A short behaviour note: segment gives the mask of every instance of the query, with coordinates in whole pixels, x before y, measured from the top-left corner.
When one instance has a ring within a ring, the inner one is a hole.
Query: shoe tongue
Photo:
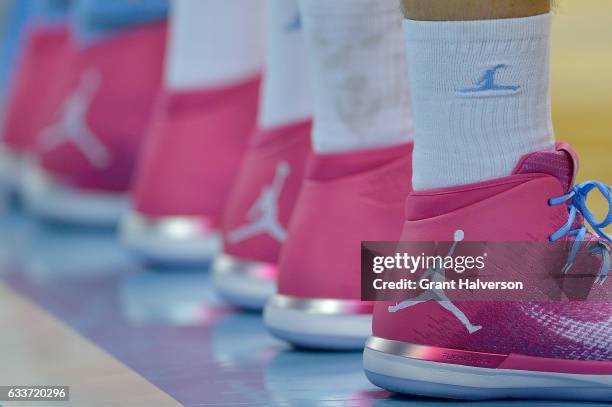
[[[569,144],[563,143],[556,143],[555,150],[547,151],[538,151],[525,155],[519,162],[513,174],[542,173],[556,177],[563,187],[565,192],[568,192],[574,184],[577,171],[578,171],[578,157],[575,151]]]

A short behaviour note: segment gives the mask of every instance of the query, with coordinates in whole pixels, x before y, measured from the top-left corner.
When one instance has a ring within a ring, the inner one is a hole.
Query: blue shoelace
[[[568,259],[562,271],[563,273],[567,273],[571,267],[587,232],[587,227],[584,225],[578,229],[571,229],[576,219],[577,213],[581,214],[586,222],[592,227],[596,234],[608,242],[612,241],[611,237],[601,230],[612,223],[612,191],[610,186],[597,181],[589,181],[575,185],[570,192],[562,196],[548,200],[550,206],[567,203],[569,214],[567,223],[549,237],[550,241],[556,241],[565,236],[571,236],[575,237]],[[598,221],[586,205],[587,197],[589,192],[596,188],[605,197],[608,202],[608,212],[606,217],[602,221]],[[602,265],[596,282],[603,284],[608,276],[610,269],[610,248],[607,243],[600,241],[598,245],[589,251],[593,254],[598,254],[602,256]]]

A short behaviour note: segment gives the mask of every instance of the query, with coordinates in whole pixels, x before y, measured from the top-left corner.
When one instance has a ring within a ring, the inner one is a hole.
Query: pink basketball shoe
[[[248,309],[262,309],[269,297],[274,294],[276,286],[277,264],[282,245],[287,238],[287,226],[302,183],[306,159],[311,150],[310,143],[311,122],[307,121],[256,133],[247,152],[231,194],[223,217],[222,230],[224,253],[216,258],[213,268],[213,281],[219,293],[231,304]]]
[[[66,71],[71,65],[71,50],[69,30],[67,25],[34,25],[29,28],[24,51],[8,98],[6,115],[4,120],[3,139],[0,145],[0,178],[2,183],[11,189],[15,189],[19,183],[18,179],[25,155],[32,148],[37,136],[44,124],[48,122],[49,116],[58,103],[57,98],[60,92],[59,85],[62,81]]]
[[[550,398],[582,400],[612,400],[612,303],[603,301],[501,301],[491,302],[415,299],[395,303],[377,302],[373,320],[373,336],[368,340],[364,355],[365,372],[372,383],[391,391],[428,396],[469,399],[510,398]],[[609,270],[609,238],[601,229],[612,222],[612,212],[601,222],[596,221],[585,205],[588,192],[597,187],[612,205],[610,187],[595,182],[573,185],[578,163],[575,153],[568,145],[558,144],[556,151],[531,153],[522,159],[511,176],[474,184],[412,193],[407,199],[407,211],[402,240],[409,241],[459,241],[542,241],[566,239],[569,247],[578,248],[588,240],[600,249],[593,253],[598,263],[591,276],[597,290],[610,290],[610,281],[603,285]],[[583,223],[585,218],[601,237],[588,234]],[[569,252],[566,265],[572,262],[573,251]]]
[[[411,189],[411,160],[412,144],[356,153],[313,155],[289,227],[289,237],[281,253],[277,294],[268,301],[264,316],[265,324],[272,334],[297,346],[334,349],[361,349],[371,332],[371,316],[373,304],[360,301],[360,244],[362,240],[397,240],[400,234],[404,200]]]
[[[251,133],[256,123],[260,79],[256,77],[237,84],[220,88],[162,95],[148,141],[140,158],[132,198],[132,209],[123,219],[121,227],[122,240],[129,248],[149,261],[160,263],[200,264],[210,262],[219,252],[222,246],[219,231],[222,212],[225,206]]]
[[[50,120],[43,125],[37,137],[34,159],[26,168],[22,185],[22,191],[26,205],[38,216],[69,222],[112,226],[127,207],[127,194],[137,154],[149,120],[153,98],[160,87],[165,43],[165,23],[153,23],[123,30],[95,42],[79,46],[72,65],[62,84],[62,96]]]

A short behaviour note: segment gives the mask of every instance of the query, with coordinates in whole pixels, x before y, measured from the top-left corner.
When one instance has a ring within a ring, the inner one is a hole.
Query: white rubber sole
[[[543,399],[597,401],[612,401],[612,375],[589,375],[483,368],[435,362],[421,360],[382,352],[366,347],[364,353],[363,362],[366,375],[373,384],[389,391],[421,396],[471,400],[479,400],[513,398],[520,399]]]
[[[264,323],[269,332],[276,337],[288,342],[296,347],[316,349],[335,350],[362,350],[367,339],[371,334],[371,314],[326,313],[324,307],[318,313],[315,309],[301,308],[289,308],[280,306],[275,303],[275,295],[266,305],[264,311]]]
[[[0,186],[3,190],[12,192],[16,191],[20,183],[19,180],[23,165],[23,158],[19,155],[15,153],[7,146],[4,143],[0,142]]]
[[[35,215],[44,219],[80,225],[112,227],[116,225],[120,218],[129,208],[129,201],[127,193],[113,193],[78,189],[70,187],[46,172],[33,161],[29,161],[23,166],[24,172],[20,181],[19,191],[26,208]]]
[[[265,274],[266,269],[275,266],[264,263],[241,261],[230,256],[223,254],[217,257],[214,262],[212,268],[212,280],[214,288],[224,301],[231,305],[248,310],[261,311],[264,307],[268,299],[273,296],[276,290],[276,281]]]
[[[161,265],[184,265],[195,266],[208,265],[220,252],[222,245],[221,238],[217,232],[210,230],[203,230],[201,219],[194,217],[161,217],[153,218],[142,215],[134,211],[130,211],[122,219],[120,225],[120,238],[125,247],[146,261]]]

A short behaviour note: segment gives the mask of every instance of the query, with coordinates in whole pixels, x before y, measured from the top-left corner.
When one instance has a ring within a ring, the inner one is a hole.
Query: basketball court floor
[[[362,372],[360,353],[297,352],[266,334],[259,314],[241,314],[222,304],[213,293],[206,270],[150,270],[134,261],[117,243],[113,231],[87,230],[38,222],[13,209],[5,208],[0,216],[0,385],[70,385],[70,402],[0,402],[0,406],[72,405],[77,406],[341,406],[471,406],[475,403],[394,396],[369,384]],[[570,141],[580,153],[582,159],[580,180],[596,179],[612,185],[612,3],[605,0],[572,1],[562,0],[557,2],[554,32],[553,69],[554,120],[558,139]],[[482,406],[604,406],[596,403],[498,401],[477,403]],[[604,202],[596,199],[591,204],[603,214]]]

